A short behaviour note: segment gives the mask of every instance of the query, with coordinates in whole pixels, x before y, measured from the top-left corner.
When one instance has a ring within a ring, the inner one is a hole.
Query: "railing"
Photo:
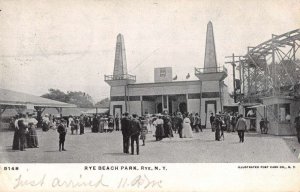
[[[120,75],[104,75],[104,79],[105,81],[116,80],[132,80],[136,81],[136,76],[128,74],[122,74]]]
[[[223,66],[224,67],[215,67],[199,68],[195,68],[195,75],[209,73],[218,73],[223,72],[227,73],[227,68]]]

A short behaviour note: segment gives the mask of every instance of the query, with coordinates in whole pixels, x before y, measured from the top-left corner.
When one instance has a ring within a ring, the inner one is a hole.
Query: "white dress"
[[[182,137],[185,138],[192,138],[193,136],[192,127],[191,129],[190,123],[191,123],[189,118],[185,118],[183,121]]]

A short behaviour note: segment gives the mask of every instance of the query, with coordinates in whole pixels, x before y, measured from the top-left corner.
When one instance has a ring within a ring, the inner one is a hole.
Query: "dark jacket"
[[[132,135],[139,134],[141,130],[141,126],[140,121],[134,118],[134,119],[131,120],[130,127],[130,135]]]
[[[219,117],[215,117],[214,119],[214,123],[213,121],[215,128],[216,129],[221,129],[223,123],[222,122],[220,118]]]
[[[67,132],[66,125],[65,125],[61,123],[62,124],[59,124],[57,128],[57,132],[60,134],[65,134]]]
[[[183,118],[182,118],[178,116],[176,117],[177,119],[177,124],[178,128],[182,128],[183,124],[182,126],[183,121]]]
[[[244,118],[239,118],[236,125],[236,130],[241,131],[246,131],[247,130],[247,126],[246,121]]]
[[[210,116],[210,123],[212,124],[214,122],[215,118],[215,116]]]
[[[129,135],[129,130],[130,126],[129,128],[130,124],[130,119],[127,117],[125,117],[121,119],[121,126],[122,134],[125,135]]]
[[[24,119],[20,119],[19,121],[18,119],[18,123],[17,121],[18,125],[20,134],[25,134],[26,130],[26,128],[27,128],[25,124]]]

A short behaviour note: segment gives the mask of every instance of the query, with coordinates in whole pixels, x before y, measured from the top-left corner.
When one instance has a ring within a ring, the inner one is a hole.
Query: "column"
[[[140,96],[141,108],[141,116],[144,115],[143,106],[143,96]]]
[[[166,109],[169,113],[168,99],[168,95],[162,95],[162,107],[163,113]]]
[[[186,111],[189,112],[188,101],[188,92],[186,95]]]

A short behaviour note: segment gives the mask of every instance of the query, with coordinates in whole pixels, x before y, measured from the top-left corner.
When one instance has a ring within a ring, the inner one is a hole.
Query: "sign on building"
[[[154,82],[171,82],[172,80],[172,67],[164,67],[162,68],[155,68],[154,71]]]

